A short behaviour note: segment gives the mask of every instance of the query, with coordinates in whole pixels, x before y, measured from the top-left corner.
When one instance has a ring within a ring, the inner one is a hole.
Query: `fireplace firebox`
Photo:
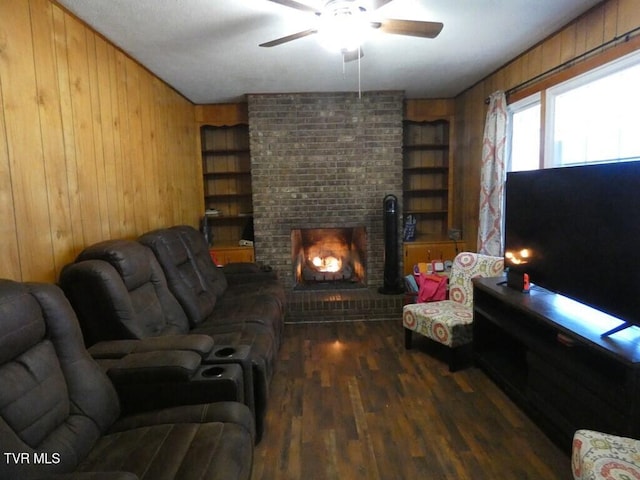
[[[291,234],[292,257],[294,289],[298,290],[302,289],[353,288],[366,287],[366,228],[362,226],[354,227],[322,228],[310,228],[292,229]]]

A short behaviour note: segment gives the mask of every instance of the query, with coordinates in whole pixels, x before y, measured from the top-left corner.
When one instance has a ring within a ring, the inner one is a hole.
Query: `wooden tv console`
[[[599,311],[534,285],[528,295],[503,285],[504,277],[474,279],[474,309],[473,340],[475,361],[555,442],[570,451],[572,437],[576,429],[585,428],[640,438],[640,328],[632,327],[603,338],[601,334],[619,325],[622,321]]]

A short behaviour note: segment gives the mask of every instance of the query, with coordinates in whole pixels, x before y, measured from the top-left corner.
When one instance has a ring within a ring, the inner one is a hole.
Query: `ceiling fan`
[[[366,2],[359,0],[327,0],[322,9],[318,10],[306,4],[293,0],[267,0],[284,6],[315,14],[319,20],[316,27],[295,33],[260,44],[259,47],[273,47],[314,34],[319,34],[328,47],[342,52],[344,61],[351,61],[363,57],[361,46],[369,31],[377,29],[384,33],[426,38],[435,38],[442,30],[443,24],[439,22],[433,22],[395,19],[373,19],[371,13],[393,0],[373,0]],[[365,8],[367,4],[371,6],[371,12]]]

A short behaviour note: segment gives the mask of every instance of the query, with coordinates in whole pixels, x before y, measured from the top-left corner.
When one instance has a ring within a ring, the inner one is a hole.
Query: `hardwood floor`
[[[570,478],[570,457],[559,449],[478,369],[474,367],[451,374],[445,363],[427,354],[421,341],[414,335],[414,349],[405,352],[400,320],[287,325],[279,365],[271,386],[265,433],[256,450],[252,480],[300,479],[311,480],[358,479],[391,480],[400,479],[549,480]]]

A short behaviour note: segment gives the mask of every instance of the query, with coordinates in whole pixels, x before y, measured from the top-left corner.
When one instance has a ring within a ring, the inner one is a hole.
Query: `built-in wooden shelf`
[[[252,220],[252,215],[245,212],[253,212],[252,197],[251,166],[248,125],[244,122],[231,125],[217,125],[215,121],[210,124],[202,124],[201,129],[201,145],[203,173],[205,209],[217,209],[221,214],[207,216],[212,229],[214,244],[237,245]],[[218,110],[211,106],[207,113],[211,114]],[[245,249],[239,255],[246,259]],[[237,252],[233,249],[228,252]]]
[[[418,235],[434,238],[447,238],[447,232],[450,227],[452,216],[451,208],[452,160],[452,116],[445,116],[441,118],[431,118],[420,121],[416,119],[404,120],[403,167],[403,216],[405,220],[409,214],[416,218],[416,230]]]

